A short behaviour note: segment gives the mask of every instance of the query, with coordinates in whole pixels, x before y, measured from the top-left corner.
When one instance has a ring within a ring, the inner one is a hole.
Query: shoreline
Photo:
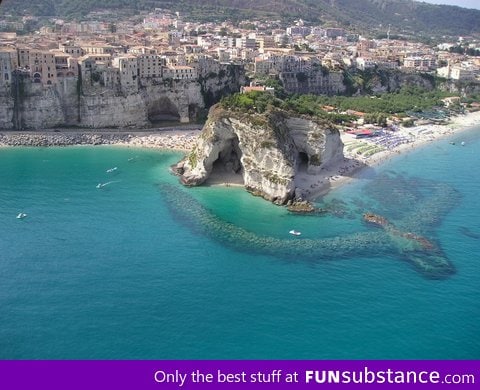
[[[336,164],[323,168],[320,174],[312,175],[305,173],[299,173],[295,179],[296,186],[300,191],[302,200],[314,201],[349,181],[357,179],[360,174],[368,168],[372,168],[403,154],[415,150],[432,142],[460,133],[480,124],[480,110],[451,118],[447,124],[426,124],[408,128],[401,128],[393,132],[387,131],[379,137],[356,139],[354,135],[341,132],[341,138],[344,145],[344,158]],[[123,129],[104,129],[92,130],[75,129],[36,131],[0,131],[0,147],[13,147],[20,146],[43,147],[90,146],[105,145],[121,147],[148,148],[177,151],[186,153],[193,149],[201,132],[200,125],[190,125],[166,128],[129,130]],[[234,187],[242,185],[237,176],[230,178],[228,173],[208,180],[206,185]]]
[[[344,159],[336,164],[323,168],[320,174],[311,175],[304,172],[298,173],[295,179],[295,184],[301,195],[301,200],[315,202],[333,190],[359,177],[365,170],[375,167],[406,153],[416,150],[431,143],[468,130],[476,126],[480,126],[480,110],[451,118],[447,124],[425,124],[407,128],[402,128],[384,137],[392,141],[403,139],[405,143],[400,143],[368,156],[357,154],[358,148],[354,147],[357,143],[359,148],[363,147],[375,148],[379,139],[374,138],[357,140],[353,135],[341,131],[341,139],[345,146],[344,151]],[[206,181],[206,185],[233,187],[243,186],[238,180],[238,175],[224,173]]]
[[[192,125],[191,128],[170,128],[167,130],[158,129],[150,130],[126,131],[122,130],[101,130],[90,131],[78,129],[39,131],[0,131],[0,147],[18,147],[22,146],[31,147],[57,147],[80,146],[98,146],[102,145],[126,147],[141,148],[153,148],[163,150],[170,150],[184,152],[190,151],[194,146],[201,131],[198,125]]]
[[[480,111],[454,117],[446,124],[428,124],[407,128],[403,128],[382,137],[357,140],[353,135],[343,132],[341,134],[341,138],[344,145],[344,160],[323,169],[321,174],[315,175],[301,174],[298,181],[302,188],[305,200],[313,201],[324,196],[332,190],[358,178],[361,173],[367,169],[375,167],[403,154],[416,150],[431,143],[468,130],[476,126],[480,126]],[[384,150],[368,155],[358,154],[363,149],[374,151],[382,141],[388,142],[393,141],[391,147],[382,146]]]

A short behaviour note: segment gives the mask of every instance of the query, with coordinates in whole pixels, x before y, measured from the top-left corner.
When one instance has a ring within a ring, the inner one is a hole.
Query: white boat
[[[462,146],[465,146],[465,142],[463,140],[461,143]]]
[[[18,219],[22,219],[28,216],[27,215],[26,213],[19,213],[16,218]]]
[[[98,183],[96,187],[96,188],[100,189],[113,183],[116,183],[120,181],[110,181],[108,182],[102,183]]]
[[[301,232],[294,230],[290,230],[289,233],[296,236],[300,236],[301,234]]]
[[[109,173],[113,172],[118,169],[118,167],[114,167],[109,169],[105,172]]]

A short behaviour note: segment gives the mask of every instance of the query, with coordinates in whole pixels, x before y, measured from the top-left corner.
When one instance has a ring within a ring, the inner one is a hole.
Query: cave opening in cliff
[[[213,184],[223,183],[244,184],[243,173],[244,172],[241,160],[242,153],[239,147],[239,142],[237,137],[234,137],[226,142],[213,163],[211,172],[208,181]]]
[[[303,152],[299,152],[298,157],[298,171],[301,172],[307,172],[308,168],[309,160],[309,158],[307,154]]]
[[[147,111],[148,119],[153,125],[159,122],[168,121],[172,121],[176,122],[180,121],[180,115],[178,109],[174,103],[167,97],[162,97],[153,101],[147,106]]]

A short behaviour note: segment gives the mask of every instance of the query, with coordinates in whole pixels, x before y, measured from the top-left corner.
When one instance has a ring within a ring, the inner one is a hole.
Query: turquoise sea
[[[295,216],[238,188],[208,187],[185,189],[167,169],[182,156],[178,153],[105,147],[37,148],[0,148],[0,359],[480,359],[480,127],[454,136],[455,146],[443,139],[367,172],[362,178],[332,192],[318,204],[329,212],[313,216]],[[438,272],[427,253],[412,252],[395,231],[411,233],[425,238],[435,246],[435,258],[447,265]],[[362,214],[368,210],[386,217],[395,228],[394,233],[363,223]],[[287,234],[292,228],[303,232],[299,238]],[[23,219],[15,218],[20,211],[29,215]],[[99,189],[96,184],[112,182]]]

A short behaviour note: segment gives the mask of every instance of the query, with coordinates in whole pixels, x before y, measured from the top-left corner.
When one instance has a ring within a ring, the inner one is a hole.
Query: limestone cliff
[[[181,182],[186,185],[193,186],[202,184],[217,170],[232,174],[241,175],[245,188],[251,192],[278,204],[284,204],[290,200],[299,198],[295,183],[295,177],[299,174],[317,174],[322,168],[343,158],[343,147],[338,130],[327,122],[321,122],[309,117],[293,116],[284,111],[273,108],[262,114],[244,114],[224,109],[217,105],[212,108],[197,145],[188,156],[176,165],[175,170],[181,177]]]
[[[200,83],[193,81],[172,81],[164,83],[142,85],[139,89],[131,91],[119,91],[109,88],[83,88],[79,91],[76,79],[65,79],[56,86],[44,86],[32,83],[28,80],[24,82],[19,93],[13,88],[8,90],[0,91],[0,129],[45,129],[62,126],[75,126],[93,128],[116,127],[144,127],[158,120],[174,120],[182,122],[187,122],[199,112],[204,106]]]
[[[153,79],[147,78],[139,80],[138,84],[129,88],[123,88],[118,85],[105,84],[102,79],[97,80],[90,77],[88,72],[82,77],[66,77],[59,80],[57,85],[48,85],[34,84],[26,75],[20,75],[9,84],[0,89],[0,130],[37,130],[65,126],[74,126],[92,128],[119,127],[146,127],[159,121],[170,120],[184,122],[197,119],[202,110],[212,104],[225,94],[238,91],[245,82],[243,67],[219,65],[217,77],[202,77],[198,80]]]

